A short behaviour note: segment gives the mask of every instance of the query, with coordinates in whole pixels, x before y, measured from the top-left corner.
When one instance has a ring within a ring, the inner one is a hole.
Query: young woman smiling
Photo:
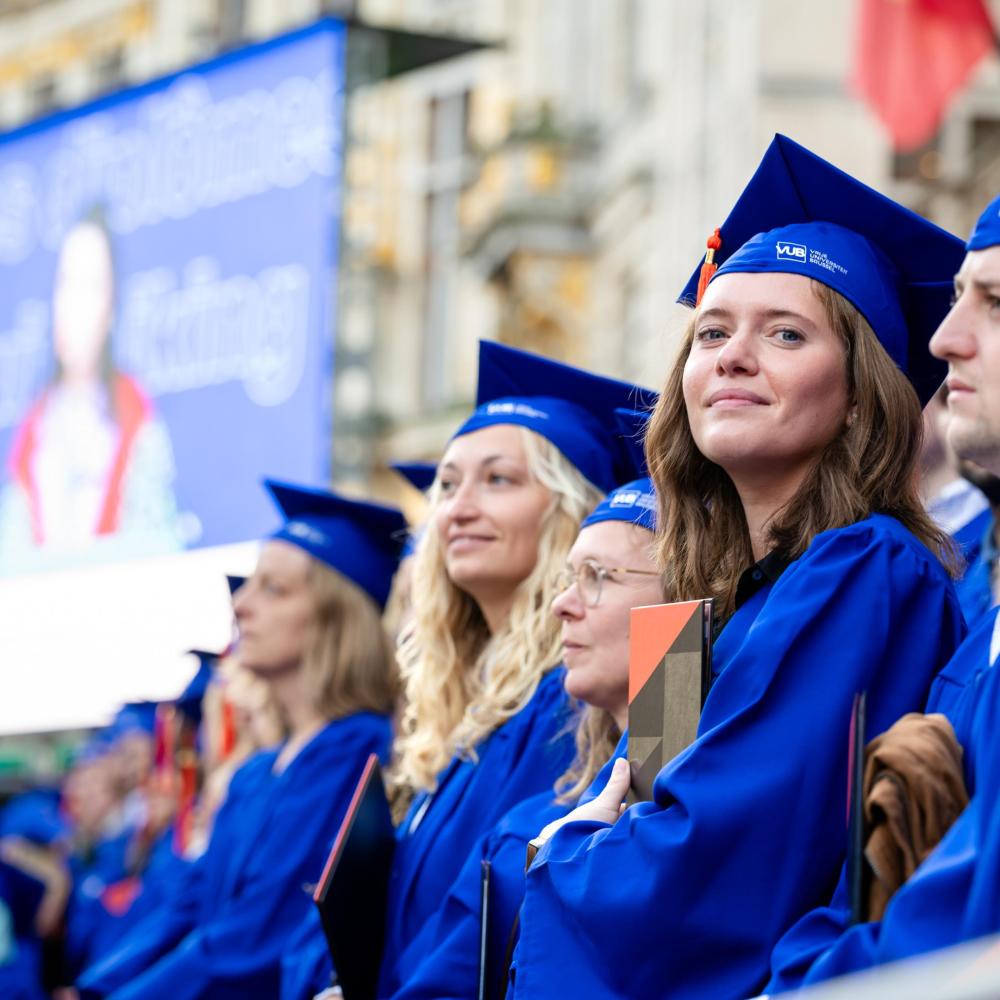
[[[949,276],[962,256],[961,243],[779,136],[721,231],[722,267],[702,271],[700,302],[650,424],[646,454],[662,507],[657,551],[668,594],[677,599],[714,598],[722,628],[713,645],[713,683],[694,744],[663,768],[654,785],[654,800],[621,811],[629,770],[621,760],[594,784],[603,790],[552,831],[528,874],[514,984],[517,999],[557,996],[750,997],[766,981],[772,944],[800,914],[828,897],[844,859],[848,736],[853,696],[866,689],[870,737],[922,706],[932,679],[963,635],[962,615],[941,559],[948,544],[920,507],[915,476],[920,444],[920,401],[907,377],[927,395],[941,379],[925,350],[931,332],[947,308]]]
[[[279,993],[281,957],[292,931],[313,907],[302,885],[316,880],[369,753],[388,754],[391,715],[398,686],[392,646],[380,622],[406,521],[397,510],[320,491],[268,482],[269,490],[285,517],[285,525],[263,544],[255,572],[236,594],[234,608],[240,632],[237,654],[240,665],[265,682],[288,725],[289,737],[279,748],[257,752],[234,774],[205,851],[175,892],[80,978],[81,994],[125,1000],[154,997],[197,998],[238,996],[253,1000],[270,1000]]]
[[[405,708],[395,748],[392,781],[400,823],[391,884],[381,994],[393,993],[423,957],[418,935],[436,912],[475,841],[517,802],[549,788],[573,755],[560,663],[559,623],[549,612],[556,577],[584,519],[605,490],[630,477],[631,459],[615,432],[614,408],[635,404],[635,388],[499,345],[481,344],[478,407],[453,437],[441,461],[431,493],[429,520],[414,557],[412,625],[398,652],[405,688]]]

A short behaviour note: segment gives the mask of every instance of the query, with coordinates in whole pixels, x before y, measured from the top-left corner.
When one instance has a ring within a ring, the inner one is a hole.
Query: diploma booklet
[[[631,609],[628,726],[628,753],[632,774],[632,801],[651,800],[654,779],[664,765],[694,741],[704,701],[711,681],[712,600],[698,600],[635,608]]]
[[[390,869],[395,843],[394,829],[377,756],[373,753],[368,759],[313,896],[318,909],[339,985],[346,1000],[372,1000],[376,997],[379,971],[384,943],[386,909]]]

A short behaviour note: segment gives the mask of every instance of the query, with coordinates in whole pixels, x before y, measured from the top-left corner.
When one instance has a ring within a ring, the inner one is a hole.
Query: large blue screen
[[[345,31],[334,21],[254,47],[0,137],[0,548],[0,575],[228,543],[261,536],[276,520],[259,483],[263,475],[321,484],[328,472],[333,321],[332,303],[339,221]]]

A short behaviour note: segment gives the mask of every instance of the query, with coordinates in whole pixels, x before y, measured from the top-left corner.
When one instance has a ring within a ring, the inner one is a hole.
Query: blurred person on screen
[[[0,491],[0,572],[39,569],[78,561],[81,555],[152,554],[179,548],[176,503],[173,492],[174,457],[166,426],[155,415],[150,399],[133,377],[115,368],[112,346],[117,294],[114,250],[102,207],[94,206],[68,230],[59,248],[52,291],[51,324],[55,371],[17,429],[7,461],[6,483]]]

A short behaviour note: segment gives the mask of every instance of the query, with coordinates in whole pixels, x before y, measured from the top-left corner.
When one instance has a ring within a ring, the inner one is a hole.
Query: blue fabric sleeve
[[[481,860],[490,861],[489,925],[486,978],[488,998],[498,997],[510,940],[523,898],[527,843],[547,824],[565,814],[569,806],[553,803],[551,793],[544,793],[518,805],[476,845],[450,891],[437,918],[417,940],[416,944],[426,956],[395,996],[393,1000],[460,1000],[477,995],[480,966],[481,920]]]
[[[310,1000],[330,985],[333,966],[318,912],[315,907],[311,907],[305,918],[295,931],[282,958],[280,1000]]]
[[[169,903],[140,921],[117,945],[109,948],[107,953],[82,973],[77,982],[80,991],[89,995],[104,996],[133,978],[181,941],[194,925],[198,917],[203,878],[203,859],[182,872],[183,883],[170,898]]]

